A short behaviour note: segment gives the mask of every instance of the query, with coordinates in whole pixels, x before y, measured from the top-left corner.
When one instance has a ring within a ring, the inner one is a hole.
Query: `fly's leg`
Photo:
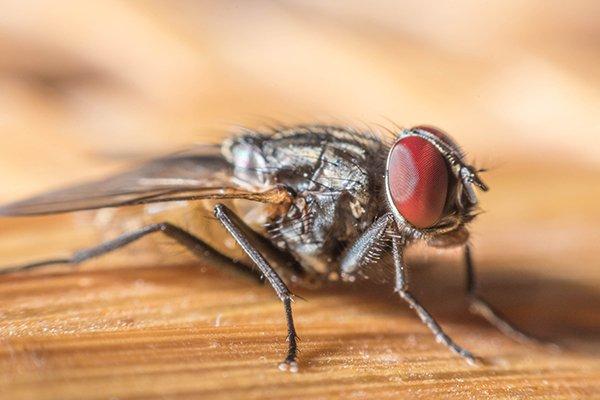
[[[292,294],[284,282],[276,271],[266,260],[257,247],[261,247],[267,250],[266,244],[258,239],[255,234],[252,234],[250,228],[225,206],[221,204],[217,204],[214,208],[214,213],[216,217],[240,246],[256,265],[275,291],[280,300],[283,302],[287,323],[288,337],[287,335],[288,347],[288,353],[285,359],[278,367],[282,370],[288,370],[295,373],[298,369],[297,360],[297,336],[293,320],[291,303],[292,303]],[[266,255],[276,255],[273,248],[269,251],[264,251],[271,253]],[[280,253],[280,258],[286,255]]]
[[[77,265],[83,262],[106,254],[126,246],[150,234],[157,232],[161,232],[179,243],[191,251],[196,255],[216,266],[228,269],[235,267],[237,272],[252,276],[253,278],[258,279],[258,277],[253,270],[241,264],[238,264],[233,260],[219,252],[195,236],[184,230],[167,222],[163,223],[152,224],[129,233],[126,233],[114,239],[93,247],[77,251],[70,257],[45,260],[13,267],[5,268],[0,270],[0,274],[6,274],[41,268],[60,264]]]
[[[393,220],[393,216],[390,212],[380,217],[350,246],[343,252],[340,262],[340,268],[342,277],[348,280],[352,280],[352,275],[363,267],[375,261],[377,255],[382,249],[384,242],[388,241],[387,231],[390,224]]]
[[[447,335],[431,315],[418,301],[410,292],[406,280],[405,268],[403,260],[403,250],[404,244],[401,239],[394,237],[392,241],[393,256],[396,275],[396,284],[395,291],[399,294],[401,298],[407,302],[412,309],[416,312],[418,316],[434,335],[437,342],[443,344],[455,353],[472,365],[476,363],[476,359],[472,353],[458,345]]]
[[[494,326],[504,334],[514,340],[524,343],[531,343],[542,344],[541,341],[523,332],[509,322],[496,310],[486,301],[477,295],[477,284],[470,246],[466,245],[464,249],[464,253],[466,273],[466,288],[470,303],[469,311],[480,316],[487,320],[490,324]]]
[[[405,267],[403,261],[403,254],[404,242],[395,231],[392,235],[392,246],[396,277],[395,290],[400,296],[417,314],[420,319],[433,333],[437,341],[443,344],[471,364],[475,364],[475,357],[468,351],[459,346],[444,332],[440,326],[429,313],[415,298],[408,289]],[[379,218],[344,252],[340,263],[342,275],[345,279],[349,279],[353,273],[372,262],[372,254],[380,249],[383,242],[389,240],[388,230],[393,221],[393,215],[388,213]]]

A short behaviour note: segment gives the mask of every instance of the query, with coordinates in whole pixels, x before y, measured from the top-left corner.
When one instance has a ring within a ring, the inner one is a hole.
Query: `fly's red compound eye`
[[[460,149],[458,145],[454,141],[447,133],[440,129],[432,126],[426,125],[419,125],[410,129],[417,129],[422,130],[434,135],[444,142],[460,154]]]
[[[433,226],[443,215],[449,188],[449,173],[445,158],[435,146],[426,140],[419,137],[411,136],[399,140],[390,151],[389,160],[388,180],[391,199],[398,212],[410,223],[417,228],[427,228]]]

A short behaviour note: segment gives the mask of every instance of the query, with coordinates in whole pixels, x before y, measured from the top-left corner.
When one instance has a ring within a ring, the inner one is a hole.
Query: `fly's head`
[[[413,128],[402,130],[390,150],[387,159],[385,179],[386,183],[385,188],[388,204],[394,215],[397,224],[403,235],[410,239],[422,239],[434,246],[445,247],[462,244],[469,238],[465,225],[474,218],[477,205],[476,187],[486,192],[488,188],[478,175],[478,171],[464,161],[464,156],[459,147],[448,135],[439,129],[427,126],[418,126]]]

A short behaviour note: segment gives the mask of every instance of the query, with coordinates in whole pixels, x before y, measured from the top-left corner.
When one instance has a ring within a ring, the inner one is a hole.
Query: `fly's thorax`
[[[272,223],[269,230],[270,237],[277,246],[292,253],[304,267],[317,273],[324,274],[337,269],[337,257],[342,249],[349,243],[356,239],[360,234],[372,221],[372,216],[367,214],[365,207],[352,195],[347,192],[336,193],[320,192],[300,192],[287,212]]]
[[[381,155],[386,153],[383,144],[376,138],[340,127],[307,126],[279,130],[267,135],[252,133],[232,139],[223,146],[223,154],[234,167],[235,177],[245,185],[256,187],[283,185],[294,194],[294,201],[285,209],[279,209],[277,213],[271,215],[267,230],[270,238],[276,246],[293,254],[303,267],[318,273],[326,273],[336,268],[337,258],[344,246],[356,239],[372,222],[384,204],[378,201],[383,172],[385,165]]]
[[[372,223],[378,208],[372,192],[371,177],[356,170],[338,160],[338,166],[325,162],[316,168],[306,168],[300,177],[285,174],[285,184],[290,185],[296,194],[295,200],[281,220],[278,221],[274,236],[281,246],[289,251],[305,266],[318,273],[324,274],[337,269],[337,257],[342,249],[354,240]]]

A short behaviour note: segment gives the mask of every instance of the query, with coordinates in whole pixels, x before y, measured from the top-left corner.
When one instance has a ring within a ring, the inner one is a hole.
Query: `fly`
[[[439,248],[462,246],[464,250],[467,295],[471,303],[470,310],[482,316],[504,333],[518,340],[531,340],[502,317],[476,294],[476,281],[469,243],[468,224],[475,218],[477,207],[475,188],[488,191],[478,171],[465,161],[464,154],[448,134],[429,125],[396,131],[390,143],[372,134],[345,127],[322,125],[302,125],[277,128],[269,132],[245,131],[217,146],[196,146],[189,151],[153,160],[129,171],[101,180],[47,193],[0,207],[0,216],[27,216],[156,203],[213,201],[212,212],[224,230],[246,254],[254,268],[239,262],[182,227],[165,221],[148,225],[95,246],[77,251],[69,257],[46,260],[4,269],[0,273],[9,273],[58,264],[78,264],[114,251],[153,233],[161,232],[215,266],[229,265],[257,275],[268,282],[283,303],[288,333],[288,351],[279,369],[297,372],[297,338],[292,311],[293,295],[287,284],[340,278],[350,282],[391,248],[395,274],[395,291],[410,306],[439,342],[470,363],[476,363],[474,355],[454,342],[412,294],[407,284],[404,250],[418,240]],[[246,212],[236,211],[227,200],[246,201]],[[258,208],[260,212],[247,212],[248,208]]]

